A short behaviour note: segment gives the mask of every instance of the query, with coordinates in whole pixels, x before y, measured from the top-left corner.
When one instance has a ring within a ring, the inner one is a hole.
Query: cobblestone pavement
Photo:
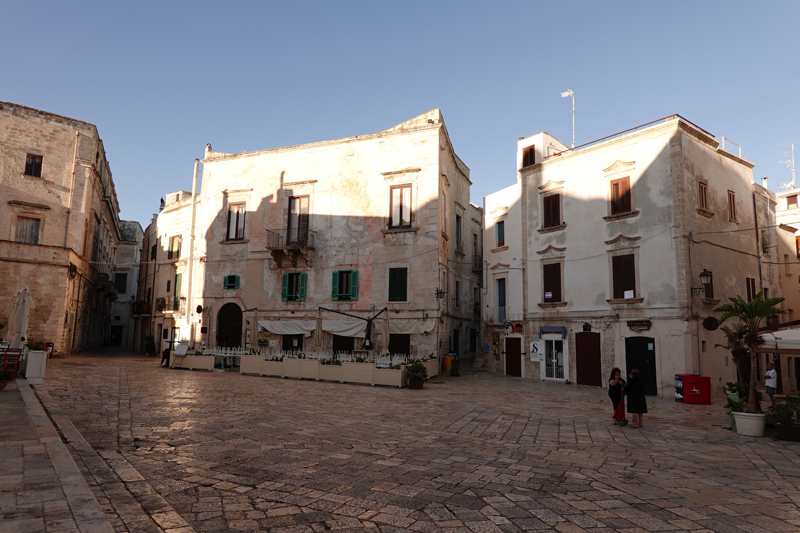
[[[78,431],[69,440],[72,453],[116,531],[141,532],[168,530],[175,533],[236,530],[289,532],[336,531],[504,532],[541,530],[610,532],[671,531],[771,532],[800,531],[800,445],[770,439],[740,437],[728,430],[729,421],[721,406],[685,406],[664,398],[650,398],[644,429],[612,425],[610,401],[605,390],[525,380],[484,372],[464,371],[461,378],[439,377],[420,391],[158,368],[157,358],[91,355],[51,361],[40,398],[59,426],[73,424]]]

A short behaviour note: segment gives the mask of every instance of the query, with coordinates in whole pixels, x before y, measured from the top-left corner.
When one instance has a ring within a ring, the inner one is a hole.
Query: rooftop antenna
[[[567,91],[561,93],[562,98],[572,98],[572,147],[574,150],[575,144],[575,95],[574,91],[570,88],[568,88]]]
[[[790,145],[791,147],[790,151],[784,153],[783,155],[787,156],[791,159],[784,161],[779,161],[779,163],[784,164],[791,168],[791,182],[782,184],[779,187],[783,189],[796,189],[795,172],[794,147],[794,142],[776,145],[779,146],[785,146]]]

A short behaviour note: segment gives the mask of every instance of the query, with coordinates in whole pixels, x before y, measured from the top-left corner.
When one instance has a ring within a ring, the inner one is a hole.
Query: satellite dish
[[[712,316],[709,316],[703,320],[703,326],[706,330],[711,331],[717,330],[719,326],[719,322],[717,318]]]
[[[196,308],[196,312],[199,314],[202,314],[203,310],[203,306],[202,305],[198,305]]]

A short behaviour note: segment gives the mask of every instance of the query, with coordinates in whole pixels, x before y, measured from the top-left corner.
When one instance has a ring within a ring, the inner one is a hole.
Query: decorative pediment
[[[465,211],[465,207],[460,203],[458,201],[454,201],[455,207],[460,209],[463,211]]]
[[[565,181],[558,181],[550,180],[542,185],[538,186],[538,188],[541,192],[545,192],[551,190],[563,188]]]
[[[491,217],[499,217],[504,215],[507,214],[508,210],[508,206],[499,206],[490,212]]]
[[[626,236],[620,233],[618,236],[610,240],[604,241],[606,245],[614,247],[615,249],[631,247],[638,241],[642,238],[640,236],[630,237]]]
[[[421,168],[416,167],[414,168],[408,168],[394,171],[382,172],[381,174],[386,177],[400,175],[410,173],[416,173],[421,171]]]
[[[537,254],[542,255],[548,254],[551,255],[563,255],[566,249],[567,248],[559,248],[552,245],[548,245],[545,249],[536,252]]]
[[[490,267],[490,270],[505,269],[511,268],[509,264],[497,263],[494,266]]]
[[[635,161],[625,162],[618,160],[607,168],[603,169],[604,173],[608,174],[627,171],[631,170],[635,165]]]

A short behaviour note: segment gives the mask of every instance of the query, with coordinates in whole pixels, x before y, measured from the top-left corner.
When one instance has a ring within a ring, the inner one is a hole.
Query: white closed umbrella
[[[31,293],[27,285],[23,290],[16,294],[12,302],[12,307],[9,316],[9,327],[4,340],[9,343],[10,348],[21,348],[23,344],[21,340],[27,336],[29,312],[32,301]]]

